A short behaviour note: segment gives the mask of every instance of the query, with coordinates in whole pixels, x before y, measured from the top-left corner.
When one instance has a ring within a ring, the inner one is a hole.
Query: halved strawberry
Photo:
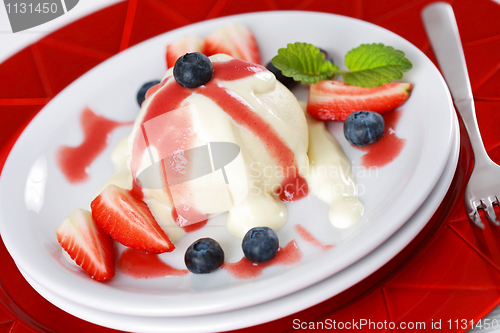
[[[153,253],[171,252],[175,247],[161,228],[153,216],[145,202],[133,196],[129,191],[110,184],[91,202],[92,217],[101,228],[115,240],[128,247]]]
[[[77,207],[68,217],[67,216],[55,230],[59,243],[75,262],[85,270],[91,278],[100,281],[105,281],[114,276],[115,260],[114,246],[113,241],[93,220],[90,212]]]
[[[250,29],[243,25],[236,23],[229,23],[219,29],[204,39],[203,53],[208,56],[220,53],[227,54],[235,58],[258,64],[261,62],[258,45]]]
[[[351,113],[362,110],[378,112],[383,112],[392,110],[398,107],[402,104],[409,98],[412,87],[412,83],[394,83],[384,84],[380,87],[366,88],[348,85],[341,81],[331,80],[325,80],[309,86],[309,97],[307,107],[307,112],[313,117],[321,120],[334,121],[344,121]]]
[[[185,36],[167,45],[166,52],[166,56],[167,68],[173,67],[178,58],[188,53],[197,52],[202,52],[203,44],[203,40],[197,36],[191,35],[185,35]]]

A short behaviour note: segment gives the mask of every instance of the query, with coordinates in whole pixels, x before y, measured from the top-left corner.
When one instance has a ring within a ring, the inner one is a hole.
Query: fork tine
[[[472,211],[474,212],[469,213],[469,217],[479,228],[484,229],[485,229],[485,226],[482,222],[480,218],[479,214],[477,210]]]
[[[484,229],[485,227],[486,226],[482,223],[481,219],[477,210],[477,207],[481,207],[481,202],[476,200],[476,201],[469,200],[465,199],[465,205],[466,211],[471,221],[477,226],[482,229]]]
[[[497,218],[496,214],[494,210],[493,204],[497,204],[498,202],[497,197],[492,197],[494,198],[489,197],[482,201],[483,205],[483,210],[484,208],[487,217],[490,221],[491,222],[498,226],[500,225],[500,223]]]

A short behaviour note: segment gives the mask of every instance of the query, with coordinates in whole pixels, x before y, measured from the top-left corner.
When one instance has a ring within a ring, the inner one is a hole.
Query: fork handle
[[[479,166],[487,164],[491,161],[484,147],[477,122],[473,98],[466,64],[462,46],[455,17],[452,8],[448,3],[440,2],[436,2],[426,7],[422,13],[425,28],[440,67],[449,87],[457,109],[466,127],[474,153],[475,165]]]
[[[477,121],[475,112],[475,108],[473,98],[470,99],[455,101],[455,105],[461,116],[466,128],[471,144],[474,154],[474,163],[475,167],[481,167],[491,163],[491,160],[486,151],[483,144]]]

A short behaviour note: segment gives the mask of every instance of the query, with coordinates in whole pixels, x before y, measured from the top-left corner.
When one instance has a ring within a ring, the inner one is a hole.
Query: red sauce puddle
[[[235,263],[224,263],[222,267],[223,268],[234,277],[241,279],[245,279],[257,277],[261,274],[262,270],[270,266],[277,265],[291,265],[300,262],[302,257],[302,253],[293,239],[283,248],[280,247],[276,256],[270,261],[262,263],[253,263],[244,257],[239,261]]]
[[[366,167],[381,167],[390,163],[399,155],[405,144],[406,140],[396,136],[395,131],[396,126],[402,114],[402,110],[396,110],[387,112],[380,114],[384,117],[385,125],[385,130],[381,139],[373,144],[363,147],[355,147],[368,153],[361,157],[361,166]]]
[[[84,141],[77,147],[62,146],[57,153],[57,162],[66,179],[71,183],[81,183],[89,179],[87,169],[95,159],[107,146],[107,139],[109,134],[116,128],[121,126],[134,124],[130,122],[123,123],[110,120],[93,112],[90,108],[85,108],[80,117],[80,121],[84,135]]]
[[[324,250],[326,250],[330,249],[334,247],[334,245],[326,245],[322,243],[318,240],[308,231],[302,226],[298,224],[294,226],[294,228],[302,239],[315,246]]]
[[[155,278],[169,276],[182,276],[187,274],[189,270],[179,270],[168,265],[161,260],[157,254],[153,254],[129,248],[122,253],[118,262],[118,268],[125,274],[133,277],[137,279],[142,279]]]

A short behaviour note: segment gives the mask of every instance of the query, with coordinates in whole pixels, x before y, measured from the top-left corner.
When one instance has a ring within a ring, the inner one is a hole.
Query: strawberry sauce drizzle
[[[141,200],[143,200],[144,195],[141,187],[140,187],[134,182],[133,181],[132,188],[130,191],[131,195]]]
[[[270,266],[277,265],[291,265],[300,262],[302,257],[302,253],[293,239],[283,248],[280,247],[276,256],[272,260],[262,263],[254,263],[250,261],[244,256],[240,261],[233,263],[224,263],[222,267],[224,269],[234,277],[241,279],[245,279],[257,277],[261,274],[262,270]]]
[[[294,226],[294,228],[302,239],[311,244],[323,250],[327,250],[332,248],[335,246],[333,245],[326,245],[322,243],[318,240],[308,231],[302,226],[302,225],[298,224]]]
[[[162,261],[157,254],[153,254],[138,250],[127,248],[121,255],[118,262],[118,268],[125,274],[133,277],[137,279],[142,279],[155,278],[169,276],[182,276],[187,274],[188,270],[173,268]]]
[[[199,89],[199,93],[211,98],[217,104],[238,124],[248,129],[262,140],[268,151],[278,165],[282,166],[285,171],[290,167],[294,167],[293,170],[299,170],[295,165],[294,153],[282,140],[270,124],[264,121],[257,113],[252,111],[248,105],[244,104],[239,100],[233,97],[230,92],[217,85],[209,85]],[[287,171],[287,176],[283,181],[277,193],[282,201],[294,201],[306,196],[308,192],[307,181],[296,172],[292,172],[291,176]]]
[[[149,98],[152,95],[161,88],[162,84],[160,83],[153,86],[148,89],[145,95],[145,99]]]
[[[183,101],[193,93],[202,94],[210,98],[232,117],[236,123],[248,129],[262,140],[276,163],[285,169],[292,168],[298,170],[295,161],[293,152],[280,137],[276,131],[266,122],[248,105],[232,95],[217,82],[222,81],[231,81],[247,77],[266,70],[263,66],[250,64],[240,60],[234,59],[229,61],[213,63],[214,74],[211,80],[205,85],[192,89],[183,88],[172,79],[167,82],[162,82],[163,89],[155,88],[157,92],[156,97],[152,100],[144,117],[142,124],[165,113],[178,109]],[[307,181],[295,171],[283,180],[278,194],[281,200],[286,201],[297,200],[307,195],[308,191]],[[147,149],[145,140],[143,136],[137,135],[135,140],[131,166],[133,177],[137,178],[137,172],[143,152]],[[186,150],[193,147],[185,146],[181,149]],[[160,155],[168,155],[160,151]]]
[[[393,161],[401,152],[405,144],[406,140],[396,136],[395,129],[402,114],[402,110],[395,110],[382,113],[380,114],[384,117],[385,127],[384,134],[380,140],[374,143],[364,147],[355,147],[368,153],[361,157],[361,166],[366,167],[382,167]]]
[[[183,215],[179,216],[175,207],[172,210],[172,217],[176,224],[180,226],[186,233],[193,232],[200,229],[207,224],[208,220],[205,215],[201,216],[201,213],[197,212],[193,208],[188,209],[192,211],[194,210],[194,214],[186,214],[186,212],[183,212]],[[200,221],[195,223],[183,224],[190,221]]]
[[[84,135],[83,142],[77,147],[61,146],[57,154],[57,163],[67,180],[71,183],[81,183],[87,181],[89,177],[87,169],[95,159],[107,146],[107,139],[110,133],[118,127],[133,124],[133,122],[115,122],[97,114],[88,107],[83,110],[80,117],[80,121]]]
[[[164,79],[159,83],[151,87],[147,90],[145,95],[145,99],[147,99],[160,89],[162,87],[165,85],[169,77],[168,77]]]

